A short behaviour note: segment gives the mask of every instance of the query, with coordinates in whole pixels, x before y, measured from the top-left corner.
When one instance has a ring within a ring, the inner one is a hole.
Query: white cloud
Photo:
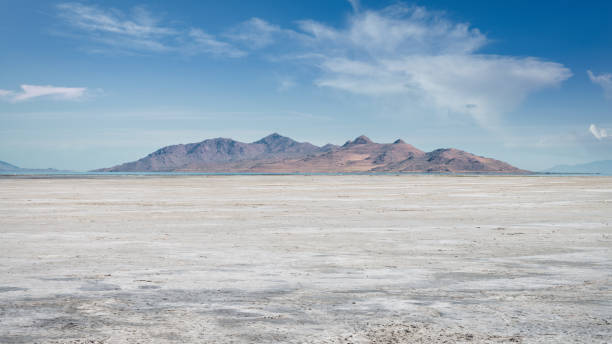
[[[19,102],[28,100],[34,98],[45,97],[49,97],[60,100],[77,100],[82,98],[86,95],[87,88],[78,87],[74,88],[70,87],[61,87],[46,85],[20,85],[22,91],[16,92],[4,90],[0,90],[0,96],[1,96],[13,102]]]
[[[358,0],[348,0],[354,12],[358,12],[360,9],[360,1]]]
[[[587,73],[591,82],[592,82],[602,87],[605,97],[609,99],[612,99],[612,74],[608,73],[597,75],[596,75],[589,70],[588,69]]]
[[[319,86],[333,88],[352,93],[376,97],[395,97],[427,103],[442,111],[469,114],[481,123],[512,110],[531,93],[543,88],[557,86],[572,75],[570,70],[560,64],[533,58],[480,54],[476,51],[487,43],[486,35],[464,23],[454,23],[439,13],[431,12],[421,7],[410,7],[399,4],[377,11],[368,10],[351,16],[346,27],[339,29],[314,21],[303,21],[298,24],[301,32],[309,36],[302,41],[316,54],[322,74],[315,82]]]
[[[373,96],[390,96],[409,97],[426,102],[438,108],[458,113],[467,113],[483,123],[489,118],[511,110],[523,100],[529,93],[545,87],[557,85],[569,76],[569,72],[559,64],[532,59],[520,59],[507,57],[480,55],[449,55],[427,56],[413,55],[394,59],[382,59],[372,62],[363,62],[345,59],[331,59],[323,62],[322,67],[326,72],[322,78],[317,81],[317,85],[331,87],[358,94]]]
[[[541,89],[558,86],[572,75],[571,71],[561,64],[536,58],[485,54],[478,51],[490,41],[481,31],[467,23],[455,22],[440,12],[431,11],[423,7],[409,6],[400,3],[378,10],[361,9],[358,1],[349,1],[354,9],[340,28],[313,20],[296,21],[296,28],[285,28],[268,22],[260,18],[252,18],[216,36],[197,28],[181,29],[157,19],[143,8],[137,8],[129,15],[116,10],[106,10],[93,6],[71,3],[58,6],[63,18],[73,27],[82,30],[97,43],[129,50],[162,52],[173,51],[191,55],[199,53],[230,57],[241,57],[258,51],[270,61],[285,63],[289,60],[313,68],[319,73],[314,79],[315,85],[354,94],[400,102],[408,102],[433,109],[442,114],[461,114],[471,116],[483,125],[516,108],[529,95]],[[603,82],[607,80],[605,76],[592,76]]]
[[[196,54],[201,52],[208,53],[215,55],[221,55],[231,57],[241,57],[246,55],[246,52],[236,48],[228,43],[217,40],[213,36],[206,33],[199,29],[190,29],[189,35],[195,44],[192,44],[190,54]]]
[[[251,18],[228,31],[224,36],[229,38],[234,41],[245,45],[251,48],[262,48],[270,45],[277,39],[277,35],[284,31],[279,26],[270,24],[266,21],[259,18]]]
[[[281,78],[280,80],[279,78],[279,83],[276,91],[283,92],[287,91],[297,86],[297,84],[293,79],[289,78]]]
[[[362,58],[402,56],[412,54],[424,55],[441,54],[470,53],[484,45],[487,41],[486,37],[477,29],[473,29],[463,23],[454,23],[447,20],[439,13],[429,11],[421,7],[409,7],[401,4],[397,4],[378,11],[368,10],[351,15],[345,28],[339,29],[311,20],[306,20],[298,22],[300,30],[311,37],[311,43],[319,49],[323,49],[329,52],[341,53]]]
[[[66,3],[57,5],[60,11],[60,16],[69,21],[72,25],[77,26],[89,31],[107,32],[111,32],[127,36],[140,37],[147,37],[164,36],[176,34],[174,29],[169,28],[158,25],[159,21],[152,16],[144,7],[136,7],[133,11],[133,19],[127,18],[122,12],[115,10],[104,10],[93,6],[89,6],[78,3]]]
[[[77,37],[87,40],[98,46],[89,50],[93,52],[104,52],[113,51],[135,53],[154,53],[171,52],[189,54],[207,53],[232,57],[240,57],[246,54],[230,44],[222,41],[198,28],[181,28],[174,25],[163,23],[161,19],[157,18],[144,7],[136,7],[128,14],[115,9],[105,9],[97,6],[78,3],[64,3],[58,5],[59,17],[73,29],[77,30]]]
[[[446,18],[444,13],[430,11],[423,7],[407,6],[400,3],[380,10],[356,10],[349,16],[345,25],[339,28],[312,20],[297,21],[297,30],[285,29],[255,18],[238,26],[240,34],[233,37],[254,42],[250,47],[276,49],[272,60],[280,62],[290,59],[317,67],[321,74],[314,81],[317,86],[331,88],[354,94],[410,102],[436,109],[441,113],[458,113],[470,115],[482,124],[514,109],[530,94],[544,88],[558,86],[572,75],[571,71],[561,64],[532,57],[503,56],[479,53],[478,50],[488,43],[487,37],[477,29],[466,23],[458,23]],[[355,10],[359,2],[351,2]]]
[[[592,124],[591,124],[589,128],[589,130],[594,137],[598,140],[606,139],[610,137],[605,129],[601,128],[598,128],[596,125]]]

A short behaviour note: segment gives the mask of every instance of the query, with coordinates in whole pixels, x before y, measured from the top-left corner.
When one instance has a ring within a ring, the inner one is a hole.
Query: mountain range
[[[19,167],[3,161],[0,161],[0,173],[26,173],[30,172],[34,173],[55,172],[61,172],[61,171],[54,169],[50,168],[46,169],[39,169],[21,168]]]
[[[479,156],[453,148],[438,149],[430,152],[424,152],[400,139],[392,143],[376,143],[363,135],[348,141],[342,146],[328,144],[320,147],[306,142],[298,142],[290,138],[274,133],[252,143],[246,143],[227,138],[214,138],[195,143],[173,145],[164,147],[136,161],[126,163],[112,167],[95,170],[95,172],[193,172],[248,173],[334,173],[357,172],[480,172],[503,173],[524,173],[528,172],[498,160]]]

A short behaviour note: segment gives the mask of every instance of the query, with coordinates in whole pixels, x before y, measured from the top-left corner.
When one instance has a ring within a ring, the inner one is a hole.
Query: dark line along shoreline
[[[163,177],[203,177],[226,176],[316,176],[370,176],[374,177],[379,176],[455,176],[459,177],[466,176],[510,176],[535,177],[584,176],[601,177],[610,175],[595,173],[559,173],[549,172],[517,173],[493,172],[353,172],[331,173],[310,173],[306,172],[292,173],[242,173],[220,172],[68,172],[46,173],[14,173],[0,172],[0,178],[5,179],[56,179],[72,178],[76,179],[129,177],[134,178]]]

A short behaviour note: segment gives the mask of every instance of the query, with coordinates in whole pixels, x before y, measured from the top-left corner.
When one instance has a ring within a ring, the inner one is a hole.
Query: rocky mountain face
[[[375,143],[365,136],[360,136],[340,146],[329,144],[320,147],[307,143],[298,142],[275,133],[251,143],[245,143],[225,138],[210,139],[197,143],[175,145],[162,148],[139,160],[108,168],[96,170],[106,172],[164,172],[175,171],[208,172],[283,173],[301,172],[307,173],[378,172],[478,172],[521,173],[525,171],[494,159],[477,156],[467,152],[451,148],[424,152],[400,139],[390,144]]]
[[[198,143],[182,144],[164,147],[136,161],[109,168],[101,169],[95,171],[118,172],[150,172],[154,171],[161,172],[190,170],[201,171],[215,171],[224,170],[225,166],[234,165],[246,162],[269,162],[308,155],[319,152],[320,148],[309,143],[301,143],[275,133],[252,143],[245,143],[226,138],[208,139]]]

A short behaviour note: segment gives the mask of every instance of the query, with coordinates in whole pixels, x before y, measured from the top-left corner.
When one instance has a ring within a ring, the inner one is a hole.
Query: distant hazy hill
[[[3,161],[0,161],[0,171],[16,171],[21,169],[18,167]]]
[[[164,147],[139,160],[108,168],[99,169],[98,172],[157,172],[180,171],[207,172],[285,173],[298,172],[308,173],[373,172],[484,172],[517,173],[527,172],[500,161],[474,155],[470,153],[452,148],[435,150],[431,152],[424,152],[401,140],[388,144],[375,143],[365,136],[361,136],[340,146],[330,144],[320,147],[308,143],[295,141],[275,133],[251,143],[245,143],[226,138],[209,139],[198,143],[182,144]]]
[[[19,173],[36,172],[38,173],[43,172],[59,172],[59,170],[48,168],[50,169],[37,169],[21,168],[3,161],[0,161],[0,172],[10,173],[21,172]]]
[[[612,174],[612,160],[603,160],[601,161],[596,161],[588,163],[583,164],[569,165],[559,165],[551,168],[543,172],[568,173],[591,173],[608,174]]]

